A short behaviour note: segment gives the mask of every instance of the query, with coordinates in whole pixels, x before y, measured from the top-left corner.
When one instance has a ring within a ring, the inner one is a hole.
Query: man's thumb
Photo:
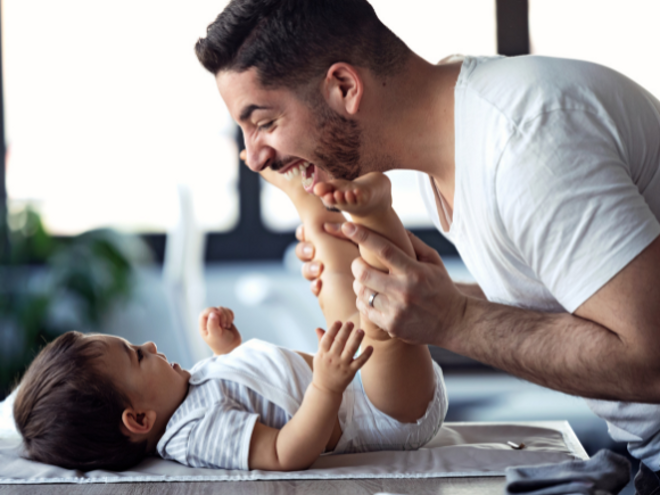
[[[440,257],[436,250],[426,244],[420,239],[411,232],[410,231],[406,231],[409,237],[416,255],[418,261],[427,263],[438,264],[443,264]]]

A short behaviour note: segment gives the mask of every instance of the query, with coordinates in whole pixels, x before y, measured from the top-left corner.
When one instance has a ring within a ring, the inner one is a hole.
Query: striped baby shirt
[[[156,446],[160,457],[194,467],[248,470],[249,446],[256,421],[277,429],[285,425],[299,407],[312,376],[311,370],[302,357],[293,351],[254,339],[240,346],[229,354],[210,358],[195,365],[192,369],[188,394],[168,422],[165,433]]]

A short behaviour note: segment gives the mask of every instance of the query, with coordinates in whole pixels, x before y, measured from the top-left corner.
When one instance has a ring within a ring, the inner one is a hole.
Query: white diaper
[[[364,390],[359,373],[346,390],[350,393],[344,395],[345,399],[347,395],[353,399],[345,402],[340,410],[339,418],[343,433],[333,453],[338,454],[386,450],[414,450],[423,446],[431,440],[439,430],[447,411],[448,404],[442,371],[439,365],[433,362],[436,375],[436,388],[434,396],[424,415],[414,423],[403,423],[396,420],[377,409],[369,400]]]

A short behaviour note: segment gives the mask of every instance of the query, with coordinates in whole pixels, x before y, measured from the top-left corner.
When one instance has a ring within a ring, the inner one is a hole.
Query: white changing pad
[[[201,481],[284,480],[299,479],[413,478],[503,476],[505,467],[560,462],[571,459],[587,459],[588,457],[568,423],[564,421],[519,423],[446,423],[435,438],[419,451],[391,451],[341,455],[323,455],[308,470],[293,472],[242,471],[190,468],[177,463],[154,457],[145,460],[132,470],[121,472],[95,471],[85,472],[69,470],[26,460],[20,457],[20,444],[16,439],[0,438],[0,484],[81,483],[95,483]],[[507,441],[526,444],[524,450],[515,450],[506,444]]]

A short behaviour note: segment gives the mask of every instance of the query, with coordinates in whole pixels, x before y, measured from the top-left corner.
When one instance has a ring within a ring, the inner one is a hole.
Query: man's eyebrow
[[[255,110],[259,110],[270,109],[270,107],[263,106],[259,106],[254,104],[253,104],[246,106],[241,112],[239,118],[240,121],[243,122],[249,119],[252,114]]]

